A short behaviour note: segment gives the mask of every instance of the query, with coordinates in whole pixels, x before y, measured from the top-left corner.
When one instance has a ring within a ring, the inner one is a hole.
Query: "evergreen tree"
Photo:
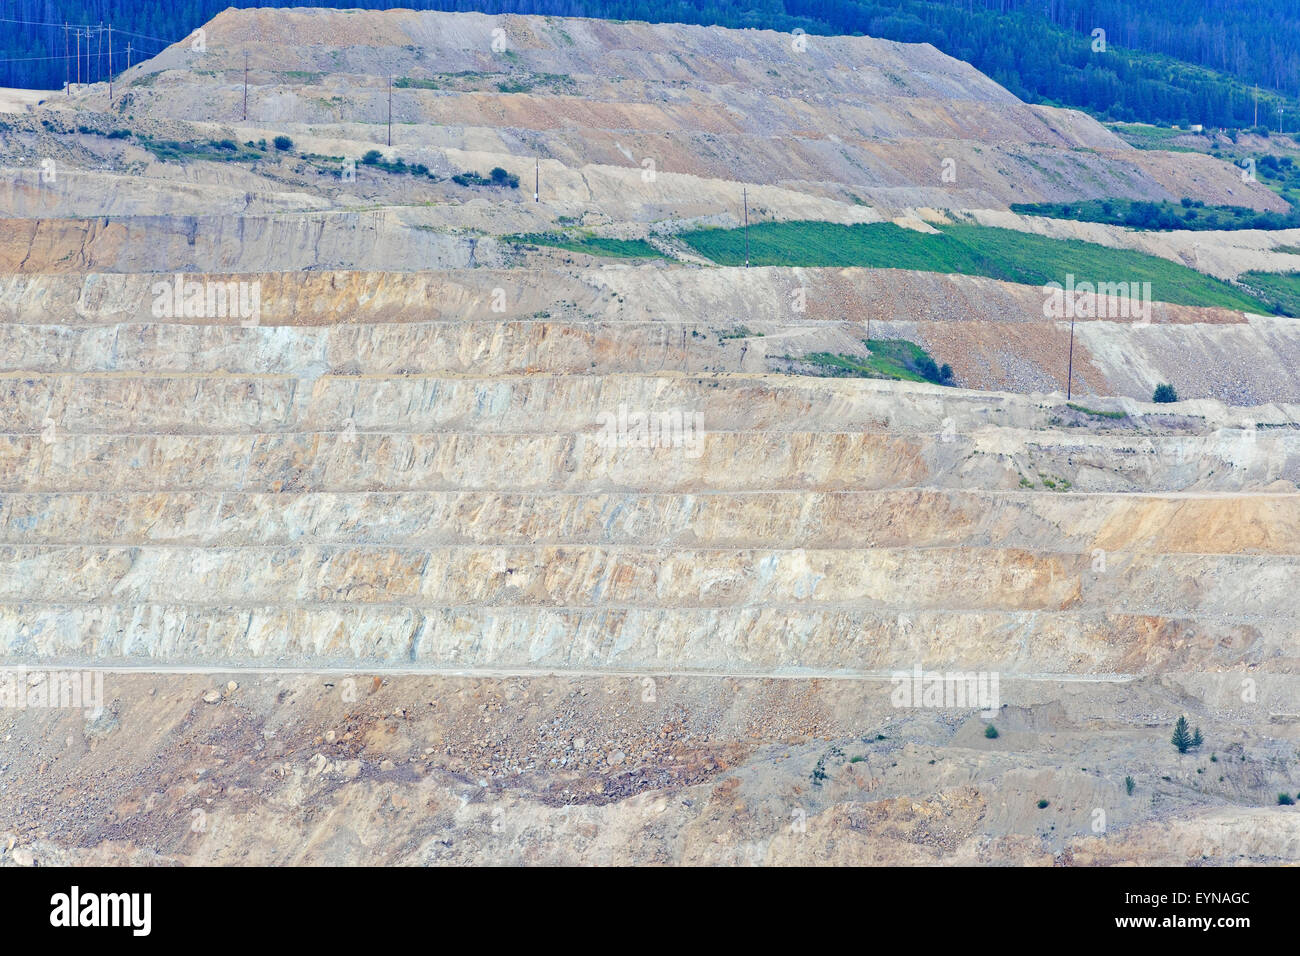
[[[1171,741],[1174,746],[1178,749],[1179,753],[1186,753],[1193,741],[1185,716],[1180,716],[1176,721]]]

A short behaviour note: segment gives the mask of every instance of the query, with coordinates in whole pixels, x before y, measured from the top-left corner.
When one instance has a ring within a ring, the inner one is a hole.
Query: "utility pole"
[[[81,82],[80,73],[81,58],[80,47],[81,31],[79,27],[75,32],[76,34],[76,82],[79,87]]]
[[[129,40],[126,50],[127,59],[128,63],[127,70],[131,69],[131,63],[132,45]]]
[[[749,227],[747,205],[747,187],[743,187],[742,192],[744,211],[745,243],[745,268],[749,268],[750,260]]]
[[[97,29],[96,37],[97,41],[95,71],[96,76],[102,75],[103,61],[102,57],[103,37],[103,26],[101,22]]]
[[[1254,92],[1254,126],[1258,127],[1258,100],[1259,88],[1256,84]]]
[[[247,121],[248,78],[249,62],[249,55],[246,51],[245,56],[244,75],[243,108],[243,120]]]
[[[1072,396],[1072,360],[1075,318],[1072,311],[1070,332],[1069,355],[1067,377],[1067,402]]]
[[[390,72],[388,76],[388,120],[387,125],[388,129],[387,136],[387,145],[391,147],[392,143],[392,76]]]
[[[540,190],[540,162],[539,157],[535,157],[535,186],[534,199],[535,203],[539,202]]]
[[[110,23],[108,30],[108,75],[109,97],[109,106],[111,110],[113,100],[113,87],[112,50],[112,27]]]
[[[65,43],[65,91],[70,98],[71,92],[71,70],[70,43],[68,33],[68,25],[66,20],[64,25]]]

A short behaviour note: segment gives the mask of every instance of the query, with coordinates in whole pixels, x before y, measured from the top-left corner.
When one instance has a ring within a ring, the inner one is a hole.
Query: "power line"
[[[75,54],[71,54],[64,56],[30,57],[0,58],[0,63],[7,62],[25,62],[48,61],[56,61],[61,60],[72,61],[77,58]],[[91,58],[95,58],[100,55],[91,53],[89,57],[83,53],[80,58],[83,62]]]
[[[85,28],[98,28],[101,24],[41,21],[34,21],[12,18],[0,17],[0,22],[34,26]],[[168,45],[178,41],[115,28],[118,33],[126,34],[136,37],[153,40]]]
[[[103,25],[83,23],[60,23],[45,21],[32,21],[0,17],[0,23],[11,23],[30,26],[40,26],[61,28],[65,27],[79,29],[85,28],[94,29],[101,29]],[[154,41],[168,46],[180,41],[143,34],[114,27],[117,33]]]

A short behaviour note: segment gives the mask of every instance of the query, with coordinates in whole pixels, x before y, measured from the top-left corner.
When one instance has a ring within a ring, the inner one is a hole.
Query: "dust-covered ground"
[[[1003,681],[992,718],[966,708],[895,708],[906,680],[780,680],[683,677],[428,677],[373,674],[300,676],[236,672],[198,676],[109,673],[103,677],[102,714],[29,710],[0,714],[4,750],[0,861],[22,864],[758,864],[1227,864],[1294,862],[1300,854],[1300,814],[1276,803],[1276,794],[1299,789],[1296,713],[1272,713],[1294,704],[1295,679],[1250,678],[1243,673],[1107,682]],[[1169,724],[1185,713],[1203,732],[1204,746],[1181,756],[1168,744]]]

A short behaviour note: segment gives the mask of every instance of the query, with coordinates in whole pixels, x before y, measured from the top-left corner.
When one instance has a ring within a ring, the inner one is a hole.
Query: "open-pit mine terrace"
[[[1028,230],[1008,202],[1103,196],[1204,198],[1276,209],[1279,199],[1210,157],[1135,151],[1083,114],[1023,104],[984,76],[926,46],[812,36],[801,53],[778,33],[579,20],[394,12],[228,10],[205,27],[205,50],[183,41],[119,78],[113,106],[102,83],[4,118],[0,266],[0,666],[35,673],[104,669],[100,707],[0,709],[0,862],[1220,863],[1300,860],[1300,818],[1275,797],[1300,788],[1300,437],[1297,320],[1157,301],[1151,324],[1089,319],[1075,324],[1072,401],[1064,397],[1070,322],[1044,318],[1038,287],[932,271],[716,267],[672,239],[678,226],[737,225],[742,186],[758,217],[849,222],[980,220]],[[913,340],[954,369],[953,385],[792,374],[791,356],[860,350],[870,315],[873,337]],[[1000,675],[995,709],[897,706],[890,674],[918,667]],[[643,262],[531,247],[510,239],[579,223],[606,237],[651,240],[663,257]],[[157,143],[265,140],[289,135],[294,149],[247,162],[159,159]],[[256,290],[256,314],[159,307],[176,278]],[[1205,261],[1227,279],[1289,238],[1203,234]],[[374,150],[436,173],[422,178],[359,165],[353,182],[312,163]],[[1096,228],[1092,240],[1186,262],[1181,241]],[[610,425],[642,413],[676,423],[654,443],[609,441]],[[456,186],[449,175],[500,166],[523,181],[518,189]],[[1205,730],[1203,749],[1181,757],[1167,742],[1180,713]],[[410,79],[394,92],[394,147],[384,146],[388,74]],[[1162,381],[1176,381],[1184,402],[1147,402]],[[959,186],[939,181],[941,158],[956,157]],[[251,63],[248,119],[241,119],[245,54]],[[57,178],[41,181],[40,157],[55,156]]]

